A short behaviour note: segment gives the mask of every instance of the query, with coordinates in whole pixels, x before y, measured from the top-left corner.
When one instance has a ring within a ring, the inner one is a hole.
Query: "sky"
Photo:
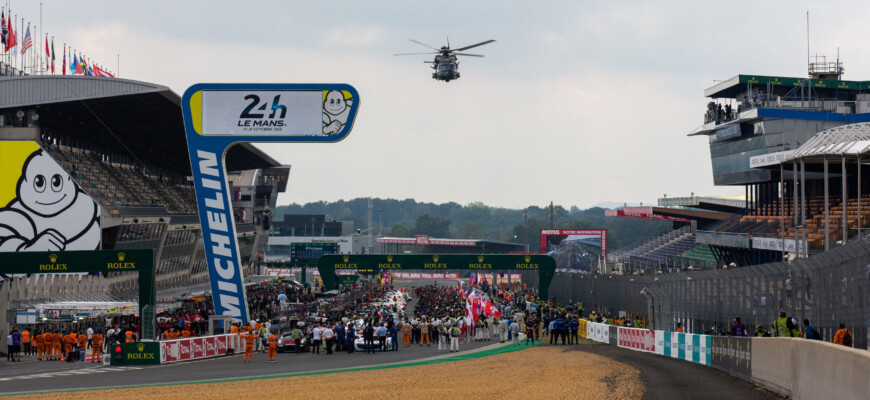
[[[685,136],[703,123],[705,107],[704,89],[738,74],[806,77],[807,49],[806,12],[810,11],[810,53],[836,57],[838,48],[849,80],[870,80],[870,52],[866,51],[866,38],[870,36],[870,7],[866,1],[821,2],[795,1],[611,1],[532,2],[524,1],[329,1],[76,1],[46,0],[42,2],[42,32],[53,36],[58,53],[65,43],[123,78],[165,85],[180,95],[191,85],[199,82],[349,83],[360,92],[360,110],[352,132],[344,141],[330,144],[279,144],[260,147],[279,162],[292,165],[288,190],[279,197],[279,204],[372,197],[466,204],[477,200],[492,206],[519,208],[550,203],[585,208],[604,202],[651,203],[661,196],[742,195],[743,187],[714,187],[707,138]],[[394,53],[423,52],[427,49],[408,41],[412,38],[439,48],[449,39],[454,48],[494,38],[497,42],[470,50],[486,58],[460,57],[461,79],[447,83],[432,80],[427,56],[393,57]],[[13,14],[39,26],[39,1],[10,0]]]

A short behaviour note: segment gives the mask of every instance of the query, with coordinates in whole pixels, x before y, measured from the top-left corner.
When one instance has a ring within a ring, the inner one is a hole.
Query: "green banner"
[[[479,272],[486,272],[494,270],[520,270],[539,271],[539,293],[541,298],[547,299],[548,289],[556,268],[555,260],[551,256],[545,255],[486,255],[464,254],[401,254],[399,255],[323,255],[318,262],[318,268],[325,287],[335,289],[334,270],[353,270],[360,274],[365,273],[376,273],[382,270],[423,270],[430,271],[469,270]]]
[[[160,364],[160,349],[159,342],[131,342],[110,346],[111,360],[111,365],[143,365]],[[121,348],[120,355],[116,352],[117,346]]]
[[[786,86],[795,87],[805,83],[808,78],[772,77],[774,76],[761,76],[739,75],[739,84],[751,84],[754,86],[765,86],[769,84],[773,86]],[[822,88],[856,90],[865,90],[870,88],[870,82],[866,81],[825,80],[819,79],[812,79],[811,83],[813,87]]]
[[[347,285],[351,285],[356,283],[359,279],[359,275],[342,275],[338,276],[338,284]]]

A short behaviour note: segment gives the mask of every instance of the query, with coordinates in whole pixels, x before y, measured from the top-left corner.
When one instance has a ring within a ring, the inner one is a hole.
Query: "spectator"
[[[839,328],[840,328],[836,333],[834,337],[833,342],[835,344],[841,345],[849,347],[853,347],[853,337],[850,331],[845,328],[845,323],[840,323]]]
[[[734,322],[731,327],[731,335],[736,336],[744,337],[748,335],[747,334],[744,324],[742,324],[740,317],[735,317]]]
[[[822,340],[821,336],[817,330],[810,323],[808,319],[804,319],[803,322],[804,329],[803,336],[805,339],[816,340]]]

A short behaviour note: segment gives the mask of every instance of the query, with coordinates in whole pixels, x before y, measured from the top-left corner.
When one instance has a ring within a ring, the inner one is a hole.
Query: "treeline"
[[[402,200],[373,198],[373,223],[369,231],[373,234],[378,234],[380,220],[383,236],[410,237],[417,235],[427,235],[438,238],[460,238],[485,239],[519,243],[525,243],[527,232],[530,251],[539,252],[540,230],[551,228],[551,211],[549,206],[529,206],[526,210],[491,207],[477,201],[464,206],[454,202],[439,204],[420,202],[410,199]],[[607,229],[609,252],[671,229],[671,222],[604,216],[604,209],[597,207],[582,210],[574,206],[567,209],[557,204],[552,211],[552,227],[556,229]],[[332,202],[317,202],[279,206],[276,211],[276,220],[281,220],[285,214],[328,214],[338,221],[353,221],[355,227],[366,231],[367,227],[368,197]],[[524,226],[524,210],[527,220]]]

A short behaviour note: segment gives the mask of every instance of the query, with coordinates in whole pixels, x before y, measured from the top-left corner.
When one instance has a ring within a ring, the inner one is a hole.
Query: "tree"
[[[463,221],[460,225],[458,233],[458,238],[463,238],[480,239],[484,238],[484,230],[481,224],[477,222],[473,221]]]
[[[391,228],[390,232],[390,236],[395,237],[410,237],[411,235],[410,230],[406,227],[400,224],[396,224]]]
[[[428,214],[420,215],[416,220],[413,230],[414,235],[427,235],[431,237],[436,237],[445,238],[449,237],[450,227],[451,223],[449,219],[437,216],[433,217]]]

